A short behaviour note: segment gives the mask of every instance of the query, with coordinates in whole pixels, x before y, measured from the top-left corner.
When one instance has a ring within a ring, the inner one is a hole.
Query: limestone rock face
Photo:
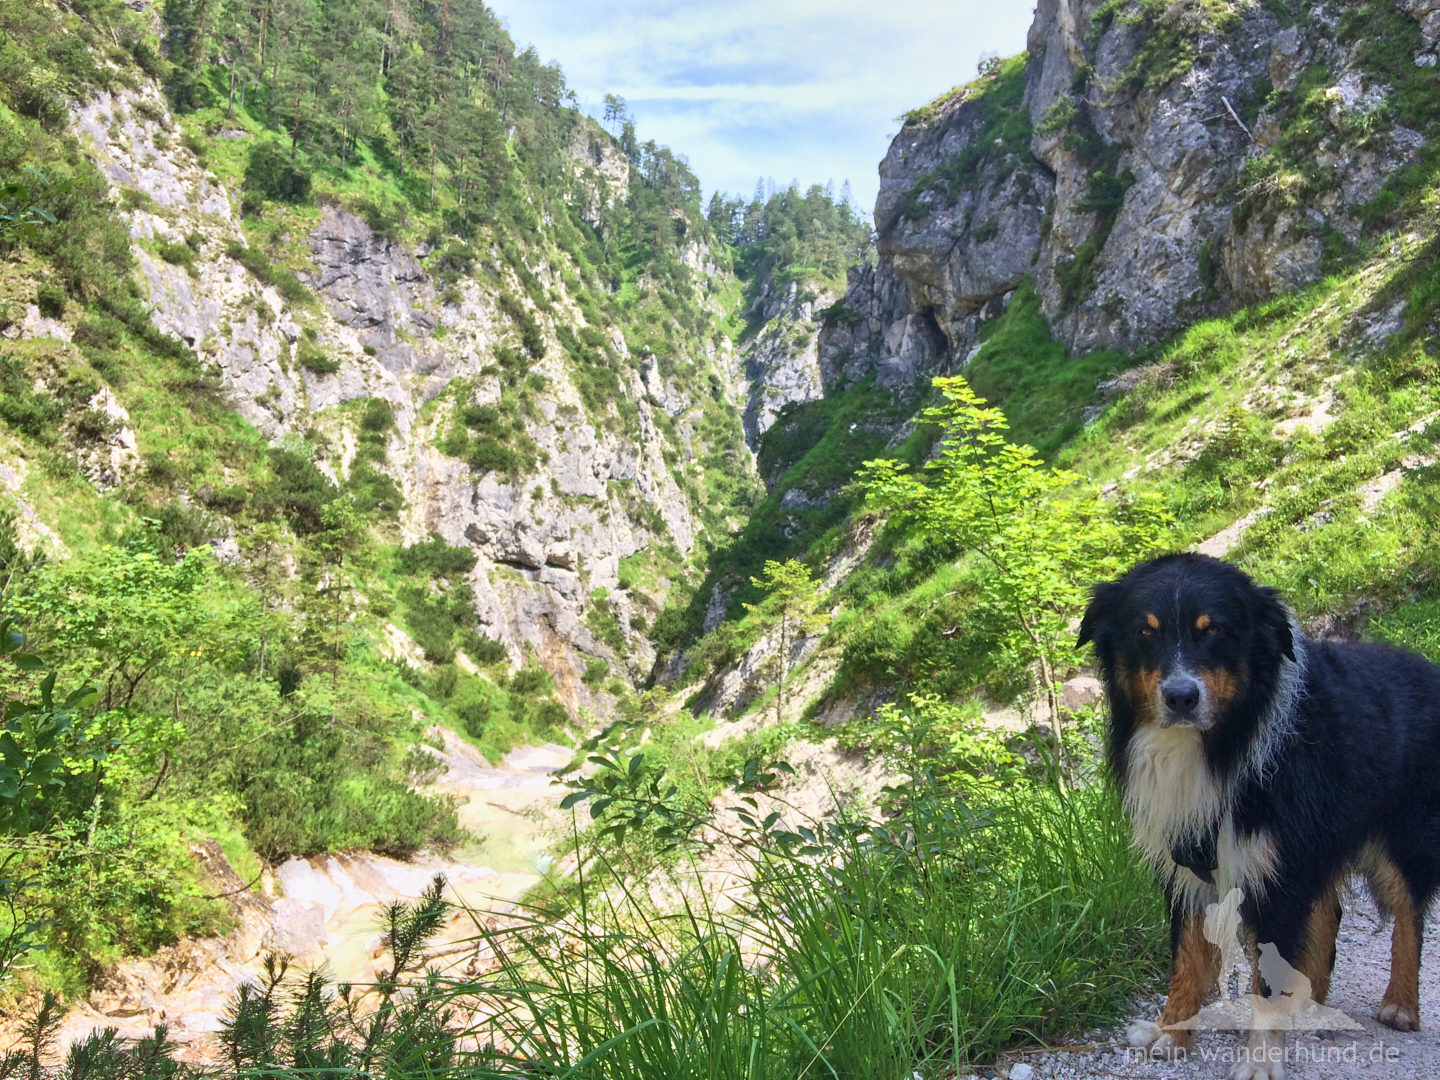
[[[823,381],[819,363],[816,319],[837,298],[827,290],[803,287],[793,282],[781,290],[766,282],[746,313],[750,320],[763,324],[756,337],[746,350],[744,378],[747,389],[743,420],[747,442],[754,448],[760,436],[772,426],[778,413],[786,406],[823,397]]]
[[[297,310],[228,253],[247,243],[226,188],[183,147],[159,90],[146,87],[113,95],[101,93],[76,110],[72,126],[128,210],[133,248],[156,326],[188,343],[218,376],[238,411],[277,444],[294,445],[306,430],[319,430],[335,450],[316,464],[338,481],[348,472],[356,452],[357,400],[386,400],[395,418],[382,466],[405,495],[398,526],[406,543],[436,532],[449,543],[471,547],[480,559],[471,576],[483,633],[505,642],[515,664],[529,654],[551,672],[567,705],[604,708],[606,699],[579,681],[589,658],[606,658],[615,674],[644,677],[654,660],[652,645],[629,622],[642,614],[639,600],[617,591],[619,560],[645,548],[669,544],[683,556],[695,547],[698,521],[677,476],[703,448],[699,441],[700,409],[654,356],[630,357],[619,330],[601,328],[623,359],[620,394],[634,404],[634,425],[589,415],[549,325],[545,358],[534,362],[527,377],[541,385],[523,422],[537,465],[522,476],[480,471],[438,449],[459,407],[498,403],[506,389],[494,365],[495,346],[514,338],[513,324],[499,307],[499,289],[526,296],[518,277],[498,284],[464,276],[442,292],[421,263],[424,253],[374,231],[363,219],[333,204],[324,207],[319,221],[286,258],[321,303]],[[82,465],[102,487],[136,464],[134,439],[119,401],[106,389],[90,406],[108,433]],[[582,215],[623,195],[629,165],[614,150],[573,147]],[[578,329],[586,324],[557,270],[537,260],[529,268],[554,300],[554,320]],[[621,655],[592,631],[595,589],[609,590],[604,616],[617,622],[627,644]],[[199,240],[194,272],[158,257],[157,246]],[[710,347],[711,359],[732,384],[740,380],[727,344]],[[38,314],[20,331],[30,336],[55,336]],[[684,256],[703,272],[709,252],[694,242]],[[309,370],[302,361],[315,352],[332,362]]]
[[[843,319],[832,320],[819,335],[820,369],[827,389],[873,374],[879,384],[906,388],[935,374],[957,370],[974,354],[979,324],[1026,276],[1033,280],[1054,335],[1077,352],[1104,348],[1130,350],[1162,339],[1193,321],[1314,281],[1321,275],[1327,236],[1352,243],[1361,238],[1360,206],[1375,196],[1388,176],[1418,155],[1423,139],[1386,118],[1387,88],[1370,77],[1337,32],[1342,4],[1321,4],[1296,25],[1284,26],[1266,4],[1171,4],[1160,15],[1144,16],[1136,4],[1108,14],[1101,0],[1040,0],[1029,35],[1021,96],[1017,68],[991,74],[914,114],[894,140],[882,165],[875,212],[879,265],[851,274]],[[1313,158],[1324,174],[1304,181],[1283,160],[1289,90],[1318,65],[1331,78],[1324,132]],[[1440,0],[1396,0],[1419,25],[1417,64],[1434,64],[1440,35]],[[1186,43],[1185,62],[1156,54],[1146,17],[1171,21]],[[997,109],[1019,109],[1031,133],[1022,146],[1012,127],[997,125]],[[1268,150],[1283,156],[1253,166]]]

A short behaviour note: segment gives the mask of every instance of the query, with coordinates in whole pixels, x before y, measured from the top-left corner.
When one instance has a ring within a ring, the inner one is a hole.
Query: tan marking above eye
[[[1160,629],[1160,621],[1156,615],[1152,614],[1147,614],[1145,617],[1147,625],[1152,629]]]
[[[1211,617],[1207,614],[1202,614],[1195,620],[1195,628],[1202,631],[1210,627],[1211,623]]]

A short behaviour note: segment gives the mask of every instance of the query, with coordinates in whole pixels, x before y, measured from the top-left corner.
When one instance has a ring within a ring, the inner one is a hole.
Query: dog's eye
[[[1156,630],[1148,626],[1143,626],[1140,630],[1141,636],[1149,638],[1155,636]]]

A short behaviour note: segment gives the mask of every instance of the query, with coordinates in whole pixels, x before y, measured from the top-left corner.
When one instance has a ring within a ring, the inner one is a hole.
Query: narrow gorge
[[[386,943],[365,921],[444,871],[463,902],[508,918],[538,896],[564,913],[591,845],[664,906],[691,895],[663,883],[666,846],[627,848],[621,796],[583,787],[608,770],[670,790],[708,841],[706,871],[738,880],[741,862],[711,850],[753,814],[801,814],[810,839],[853,814],[913,808],[917,775],[964,790],[1093,749],[1099,687],[1068,629],[1053,649],[1020,640],[979,550],[882,503],[874,462],[919,474],[946,451],[939,407],[956,377],[996,409],[1038,474],[1063,475],[1123,528],[1155,525],[1154,547],[1222,554],[1284,590],[1309,628],[1440,650],[1434,483],[1440,427],[1436,181],[1440,171],[1440,1],[1419,0],[1039,0],[1025,50],[906,115],[882,163],[874,218],[822,186],[708,201],[682,153],[642,139],[623,108],[603,123],[583,114],[560,69],[518,46],[484,3],[295,5],[43,0],[0,9],[0,225],[0,616],[19,637],[0,654],[6,708],[37,699],[57,726],[52,800],[16,779],[10,832],[47,841],[17,848],[6,962],[29,955],[16,998],[56,990],[72,1004],[66,1040],[109,1022],[136,1039],[161,1022],[203,1061],[235,992],[274,950],[374,980]],[[559,799],[584,788],[593,809],[572,818]],[[469,975],[495,971],[496,955],[471,950]]]

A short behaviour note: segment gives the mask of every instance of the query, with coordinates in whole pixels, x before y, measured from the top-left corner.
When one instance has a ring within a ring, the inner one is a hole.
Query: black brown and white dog
[[[1198,1013],[1219,976],[1220,952],[1203,933],[1204,908],[1237,887],[1244,892],[1240,914],[1248,941],[1273,944],[1287,963],[1309,979],[1314,1001],[1325,1002],[1335,961],[1341,890],[1353,873],[1364,876],[1378,905],[1394,918],[1390,981],[1375,1018],[1393,1029],[1413,1032],[1419,1025],[1419,972],[1423,918],[1440,882],[1440,669],[1413,653],[1382,645],[1313,640],[1304,636],[1276,590],[1259,586],[1231,564],[1183,553],[1145,562],[1114,582],[1098,585],[1080,627],[1079,644],[1094,643],[1109,702],[1108,758],[1131,819],[1135,842],[1163,879],[1171,910],[1172,982],[1160,1023],[1132,1024],[1130,1041],[1161,1054],[1190,1044],[1194,1031],[1175,1027]],[[1229,1074],[1238,1080],[1283,1076],[1284,1031],[1251,1030],[1249,1051]],[[1257,994],[1272,993],[1257,975]]]

